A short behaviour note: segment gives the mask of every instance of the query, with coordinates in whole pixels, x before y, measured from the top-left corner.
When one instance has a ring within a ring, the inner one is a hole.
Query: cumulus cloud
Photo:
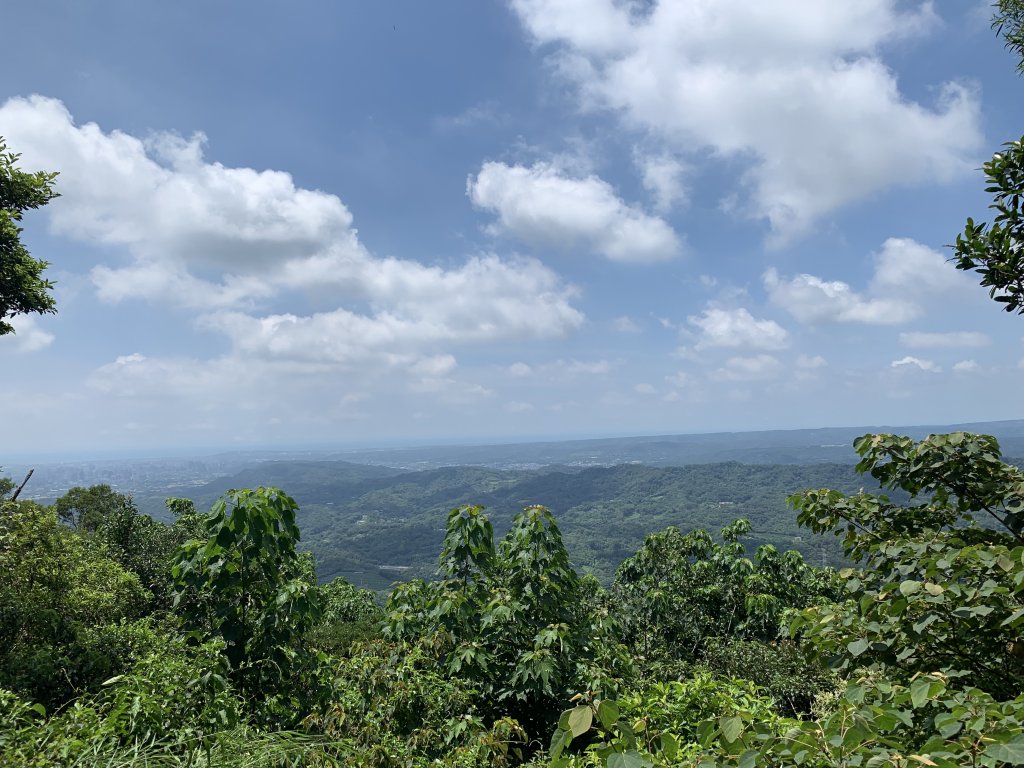
[[[559,360],[552,364],[545,366],[546,370],[559,373],[568,376],[577,376],[584,375],[591,376],[608,374],[612,369],[614,364],[608,360],[582,361],[573,359],[567,361],[563,360]]]
[[[688,373],[681,371],[665,377],[665,381],[674,387],[680,388],[684,388],[688,386],[692,383],[692,378]]]
[[[797,357],[796,365],[799,369],[808,370],[820,369],[828,365],[827,361],[820,355],[812,356],[802,354]]]
[[[859,322],[873,324],[899,324],[913,319],[921,313],[918,307],[900,299],[868,298],[854,291],[850,285],[841,281],[827,281],[809,274],[801,274],[789,279],[781,278],[773,267],[765,272],[763,282],[772,302],[785,309],[800,321],[808,323],[839,322]]]
[[[228,167],[204,158],[204,136],[181,137],[164,133],[141,139],[116,130],[107,133],[94,123],[77,125],[61,101],[34,95],[0,104],[0,124],[12,145],[19,148],[25,168],[61,168],[60,203],[46,208],[53,231],[81,241],[119,246],[128,256],[127,263],[98,265],[90,273],[100,299],[113,302],[143,299],[193,309],[199,326],[223,332],[232,342],[234,356],[352,365],[369,362],[407,367],[450,359],[449,345],[560,336],[582,325],[583,315],[571,305],[576,291],[536,259],[503,259],[487,253],[446,268],[405,259],[374,257],[359,240],[349,210],[335,195],[299,187],[288,173]],[[314,291],[334,308],[306,315],[295,291]],[[273,299],[280,310],[270,315],[258,310]]]
[[[577,86],[583,107],[613,111],[630,127],[657,137],[682,152],[704,153],[745,164],[738,207],[750,216],[767,219],[777,243],[801,234],[827,213],[891,186],[944,181],[973,167],[973,153],[981,143],[979,99],[971,87],[957,82],[938,83],[933,104],[916,103],[900,91],[897,77],[881,57],[885,45],[928,33],[938,21],[929,2],[907,10],[896,0],[860,0],[838,3],[796,3],[786,0],[652,1],[642,4],[600,0],[507,0],[535,43],[548,46],[559,73]]]
[[[990,345],[993,341],[986,333],[962,331],[960,332],[908,332],[900,333],[899,338],[901,344],[913,348],[945,348],[982,347]]]
[[[844,281],[831,281],[806,273],[783,279],[773,267],[763,274],[764,287],[773,303],[784,308],[800,320],[807,323],[852,322],[881,325],[891,325],[905,323],[922,315],[926,300],[966,287],[965,276],[957,272],[940,253],[911,239],[890,237],[873,257],[874,271],[867,290],[860,293]]]
[[[57,99],[34,96],[10,99],[0,106],[0,121],[13,146],[16,142],[26,167],[60,168],[61,204],[47,209],[54,231],[84,241],[126,246],[140,260],[224,269],[228,274],[265,271],[284,261],[311,256],[329,244],[344,240],[355,246],[351,214],[336,196],[297,187],[289,173],[227,167],[203,159],[204,136],[198,133],[187,139],[171,134],[156,134],[144,140],[116,130],[108,133],[92,122],[77,126],[67,108]]]
[[[748,347],[757,349],[776,350],[784,348],[788,341],[788,333],[774,321],[765,319],[759,320],[754,318],[749,311],[744,308],[729,310],[708,307],[701,315],[688,317],[688,322],[700,329],[700,336],[696,345],[697,350],[716,347]]]
[[[977,370],[978,366],[977,362],[972,359],[960,361],[953,365],[953,371],[960,373],[969,372]]]
[[[933,373],[937,373],[942,370],[937,364],[932,361],[911,356],[906,356],[901,359],[892,361],[889,367],[894,368],[915,367],[923,371]]]
[[[503,406],[504,410],[510,413],[517,414],[527,413],[534,410],[534,406],[530,403],[519,401],[510,401]]]
[[[54,334],[44,330],[40,327],[36,318],[30,315],[21,315],[7,320],[15,329],[15,334],[8,334],[0,337],[0,352],[6,347],[11,348],[20,353],[28,353],[41,350],[51,345],[55,339]]]
[[[632,334],[640,333],[642,329],[640,325],[634,320],[627,316],[618,316],[613,321],[613,325],[616,330],[621,333]]]
[[[753,356],[738,356],[729,358],[721,367],[713,371],[710,376],[713,380],[722,381],[750,381],[776,378],[784,369],[783,364],[776,358],[767,354],[760,354]]]
[[[621,262],[657,262],[672,258],[680,252],[680,241],[674,230],[664,221],[622,201],[607,182],[593,175],[581,178],[566,175],[552,165],[540,163],[527,167],[487,161],[476,176],[467,180],[467,193],[474,206],[497,214],[498,220],[491,228],[492,232],[509,234],[531,245],[556,247],[567,250],[584,249]]]
[[[966,288],[974,284],[966,274],[955,269],[945,256],[937,251],[909,238],[889,238],[883,244],[881,249],[874,255],[875,271],[870,287],[875,293],[888,292],[909,293],[913,295],[926,295]]]
[[[581,377],[594,377],[608,375],[619,363],[604,359],[587,360],[571,359],[557,359],[552,361],[529,364],[522,362],[517,362],[503,369],[509,376],[520,379],[533,378],[560,381],[575,379]]]
[[[653,155],[637,152],[634,159],[641,173],[641,180],[644,187],[651,195],[654,201],[656,210],[662,213],[669,212],[675,205],[686,202],[686,191],[684,185],[684,177],[688,167],[673,155],[667,154]]]

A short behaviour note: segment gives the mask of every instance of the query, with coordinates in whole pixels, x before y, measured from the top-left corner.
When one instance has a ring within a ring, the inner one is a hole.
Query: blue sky
[[[25,219],[24,239],[57,281],[58,316],[19,318],[17,335],[0,338],[5,456],[155,452],[181,448],[493,439],[849,425],[935,423],[1014,418],[1024,376],[1024,320],[1002,313],[973,279],[945,262],[967,215],[987,215],[980,165],[1002,143],[1024,132],[1024,86],[989,24],[985,2],[662,0],[477,0],[279,3],[20,3],[6,11],[0,70],[0,130],[26,170],[58,169],[61,198]]]

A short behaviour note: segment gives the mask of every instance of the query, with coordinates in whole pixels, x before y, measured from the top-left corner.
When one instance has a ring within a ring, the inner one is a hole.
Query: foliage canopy
[[[22,229],[19,225],[26,210],[36,209],[45,205],[58,195],[54,189],[56,172],[39,171],[31,174],[17,168],[18,155],[8,150],[4,140],[0,136],[0,335],[13,333],[14,329],[7,319],[26,313],[55,313],[55,302],[50,293],[54,284],[43,277],[47,262],[33,258],[21,240]]]

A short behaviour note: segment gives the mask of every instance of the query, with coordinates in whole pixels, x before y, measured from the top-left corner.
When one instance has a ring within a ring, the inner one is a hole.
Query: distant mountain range
[[[838,428],[616,438],[478,446],[442,446],[364,451],[298,451],[225,453],[207,457],[62,463],[38,466],[26,496],[50,501],[73,485],[106,483],[133,494],[142,511],[162,517],[167,496],[191,497],[202,510],[229,488],[277,485],[298,500],[304,546],[316,554],[322,579],[342,575],[363,586],[383,590],[395,579],[432,573],[442,540],[447,511],[463,504],[486,505],[499,536],[525,504],[545,504],[556,514],[576,564],[607,582],[619,563],[635,551],[646,534],[671,525],[715,531],[739,516],[752,521],[751,548],[764,544],[797,549],[813,562],[839,563],[841,555],[836,540],[812,536],[799,529],[785,498],[807,487],[830,487],[849,492],[872,483],[854,473],[853,439],[868,432],[893,432],[919,438],[931,433],[963,430],[995,434],[1007,457],[1024,456],[1024,420],[940,426]],[[28,468],[9,466],[6,473],[19,479]]]
[[[444,466],[469,465],[503,468],[534,468],[553,465],[588,466],[607,466],[626,463],[640,463],[655,466],[665,466],[732,461],[755,464],[807,464],[824,462],[855,463],[857,459],[852,447],[853,440],[867,433],[895,433],[919,439],[929,434],[959,431],[977,432],[996,435],[1006,456],[1024,456],[1024,420],[902,427],[878,426],[624,437],[563,441],[467,446],[440,446],[339,452],[332,457],[353,462],[422,469]]]
[[[703,528],[715,532],[740,516],[750,520],[754,528],[747,542],[751,551],[762,544],[798,549],[815,564],[838,564],[842,557],[836,539],[816,537],[798,529],[785,497],[808,487],[829,487],[851,492],[869,484],[847,464],[782,465],[725,463],[664,467],[630,464],[607,467],[551,467],[535,470],[498,470],[484,467],[460,466],[421,470],[406,470],[336,461],[273,461],[198,487],[181,488],[177,494],[192,498],[200,508],[207,508],[228,488],[270,485],[282,488],[299,502],[303,547],[316,554],[321,579],[342,575],[360,586],[385,590],[394,580],[433,574],[444,533],[447,512],[458,506],[477,503],[486,507],[498,537],[508,528],[514,515],[526,505],[542,504],[554,511],[575,564],[605,582],[610,581],[618,564],[641,545],[645,535],[672,525],[685,530]],[[163,496],[136,497],[142,510],[160,514]]]

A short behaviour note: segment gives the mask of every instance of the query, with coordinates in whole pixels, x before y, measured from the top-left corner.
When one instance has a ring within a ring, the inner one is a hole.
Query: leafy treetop
[[[13,333],[14,329],[7,319],[23,313],[56,313],[55,302],[50,292],[54,284],[42,276],[49,263],[32,257],[20,239],[22,228],[18,226],[25,210],[36,209],[45,205],[59,195],[52,189],[57,173],[41,171],[30,173],[19,170],[16,165],[19,155],[7,150],[4,140],[0,136],[0,335]]]
[[[992,24],[994,29],[1003,36],[1007,48],[1020,57],[1017,70],[1024,74],[1024,0],[999,0],[994,4],[995,10]]]

